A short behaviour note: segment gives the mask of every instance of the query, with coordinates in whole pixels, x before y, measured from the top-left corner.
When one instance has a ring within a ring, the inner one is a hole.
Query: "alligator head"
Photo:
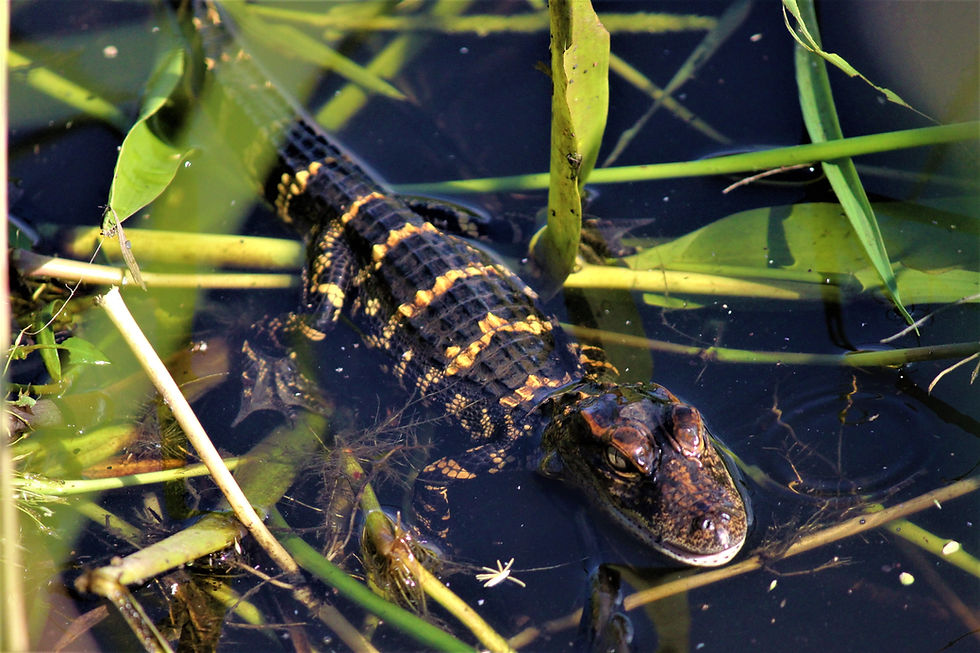
[[[748,520],[745,502],[721,456],[710,439],[699,412],[656,384],[578,386],[553,399],[556,412],[543,433],[542,444],[545,456],[540,471],[580,487],[591,500],[625,528],[658,551],[685,564],[709,567],[724,564],[735,556],[744,543]]]

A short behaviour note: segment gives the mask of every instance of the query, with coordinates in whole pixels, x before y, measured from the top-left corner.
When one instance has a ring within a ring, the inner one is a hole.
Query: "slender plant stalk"
[[[732,349],[721,347],[700,347],[683,345],[636,336],[563,323],[562,327],[579,338],[607,343],[611,343],[693,357],[719,362],[765,364],[825,365],[859,367],[896,366],[918,361],[960,358],[980,351],[980,342],[968,342],[898,349],[887,351],[861,351],[838,354],[822,354],[791,352],[770,352]]]
[[[255,6],[255,14],[302,23],[312,24],[339,31],[372,31],[462,33],[474,33],[480,36],[501,33],[509,34],[542,32],[548,29],[548,17],[545,11],[522,13],[509,15],[483,14],[473,14],[465,16],[443,15],[428,13],[424,15],[396,15],[376,16],[323,14],[279,7],[273,4]],[[716,18],[709,16],[638,12],[624,13],[600,13],[600,19],[610,31],[633,33],[662,33],[684,31],[703,31],[712,29],[716,23]]]
[[[618,183],[760,171],[773,168],[895,150],[980,139],[980,122],[974,121],[904,130],[809,144],[693,161],[627,166],[594,170],[589,178],[589,184]],[[430,193],[495,192],[525,190],[540,190],[548,187],[548,175],[543,173],[428,183],[394,185],[397,191],[405,193]]]
[[[354,601],[389,624],[398,628],[425,646],[439,651],[474,651],[469,646],[447,633],[398,606],[385,600],[357,581],[340,568],[335,566],[301,538],[293,533],[279,511],[272,507],[269,520],[270,524],[278,529],[282,543],[304,569],[320,578],[344,596]]]
[[[129,128],[129,121],[125,114],[114,104],[97,95],[89,88],[85,88],[45,67],[39,65],[24,55],[9,49],[5,38],[3,46],[11,70],[23,69],[24,81],[31,87],[77,109],[82,113],[102,120],[124,133]]]
[[[863,514],[801,538],[788,547],[784,553],[771,560],[759,554],[730,566],[695,575],[635,593],[624,598],[624,608],[631,610],[670,595],[736,576],[761,567],[766,564],[791,557],[857,534],[883,526],[893,521],[977,491],[980,487],[980,477],[971,477],[884,509]]]
[[[980,580],[980,560],[966,551],[957,543],[945,538],[938,537],[914,523],[904,519],[899,519],[884,525],[887,530],[920,548],[956,566]]]
[[[6,415],[4,413],[0,430],[0,595],[6,597],[1,606],[0,649],[12,651],[24,651],[29,649],[25,596],[23,580],[24,574],[21,546],[19,516],[15,496],[13,459],[10,446]],[[8,180],[8,110],[8,105],[9,3],[4,2],[0,10],[0,106],[4,107],[0,121],[0,179]],[[0,221],[0,288],[6,296],[4,301],[0,301],[0,341],[6,345],[11,342],[8,264],[7,255],[8,249],[7,186],[5,182],[0,190],[0,210],[2,214]],[[0,379],[2,395],[7,396],[6,370]]]
[[[55,278],[67,281],[81,281],[90,284],[128,286],[135,284],[130,272],[126,269],[40,255],[22,250],[14,250],[11,263],[25,276],[33,278]],[[296,287],[299,283],[299,275],[287,274],[224,273],[189,274],[141,272],[146,287],[193,288],[211,289],[224,288],[277,289]]]
[[[475,611],[433,575],[413,556],[400,556],[399,563],[408,568],[421,589],[466,626],[489,651],[506,653],[513,650],[505,639],[495,632],[489,624]],[[365,515],[365,528],[368,537],[373,537],[379,543],[394,536],[391,525],[370,485],[366,485],[361,493],[361,509]],[[357,460],[349,453],[345,452],[343,462],[345,473],[356,478],[364,478],[365,474]]]
[[[122,476],[92,479],[60,479],[44,478],[36,476],[14,478],[14,488],[41,495],[56,496],[68,496],[95,493],[137,486],[150,485],[202,476],[209,474],[208,468],[202,464],[193,464],[185,467],[167,470],[140,473]],[[233,470],[243,462],[243,458],[225,458],[224,463],[227,468]]]
[[[253,508],[212,443],[175,382],[145,336],[126,306],[117,287],[112,287],[99,301],[136,356],[165,401],[224,495],[235,514],[277,564],[288,573],[298,573],[298,567],[264,524]]]
[[[173,379],[126,307],[116,286],[100,298],[100,302],[133,351],[179,423],[239,520],[273,560],[291,578],[301,578],[298,565],[271,533],[256,512],[223,461]],[[375,650],[354,627],[349,624],[333,607],[315,598],[309,588],[300,582],[293,595],[309,608],[335,632],[352,650],[370,653]]]

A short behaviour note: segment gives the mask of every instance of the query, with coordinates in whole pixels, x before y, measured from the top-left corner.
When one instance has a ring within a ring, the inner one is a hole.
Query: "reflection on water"
[[[873,501],[899,489],[916,475],[928,460],[934,438],[930,433],[929,415],[883,379],[860,371],[814,370],[804,375],[797,375],[776,388],[769,414],[759,419],[764,431],[756,444],[759,452],[751,456],[776,485],[794,494],[820,501],[832,498],[851,498]]]

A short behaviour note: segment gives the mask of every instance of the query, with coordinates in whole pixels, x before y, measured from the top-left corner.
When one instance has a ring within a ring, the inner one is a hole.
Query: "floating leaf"
[[[670,270],[743,279],[748,284],[759,279],[770,280],[775,285],[789,283],[815,291],[804,296],[820,299],[822,288],[859,291],[880,288],[877,276],[838,204],[815,203],[755,209],[734,214],[672,241],[623,259],[634,270]],[[978,235],[974,220],[963,216],[910,203],[884,203],[875,205],[884,242],[894,255],[898,287],[916,303],[937,303],[954,301],[980,293],[980,256],[976,244]]]
[[[560,283],[572,270],[577,252],[581,227],[581,189],[595,162],[605,124],[608,105],[608,76],[609,36],[587,0],[563,0],[550,2],[552,63],[551,70],[553,85],[550,174],[548,205],[548,225],[532,245],[534,257],[542,266],[550,282]]]

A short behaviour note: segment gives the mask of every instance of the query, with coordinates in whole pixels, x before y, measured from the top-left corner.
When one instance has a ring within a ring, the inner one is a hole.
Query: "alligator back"
[[[388,353],[390,370],[406,389],[445,406],[474,438],[518,437],[530,430],[531,413],[551,392],[580,380],[584,373],[575,348],[565,339],[553,317],[538,309],[536,295],[519,277],[459,237],[438,230],[387,191],[333,143],[305,113],[281,93],[235,38],[228,18],[202,2],[195,20],[212,80],[220,86],[221,114],[226,121],[246,122],[260,147],[248,143],[239,149],[246,152],[274,151],[264,186],[265,195],[281,217],[308,239],[311,256],[305,310],[315,313],[303,330],[312,338],[319,338],[344,306],[365,331],[365,343]],[[258,155],[248,163],[261,180]]]
[[[308,338],[322,339],[343,308],[362,325],[366,343],[387,353],[389,369],[405,388],[455,415],[476,445],[461,454],[432,462],[417,476],[415,503],[419,518],[431,532],[445,533],[449,523],[448,484],[486,472],[497,472],[515,462],[539,461],[541,471],[579,487],[595,505],[647,544],[676,560],[695,565],[717,565],[728,561],[741,549],[747,530],[747,512],[741,494],[708,435],[698,411],[655,384],[618,385],[602,382],[587,374],[577,348],[564,338],[554,318],[539,310],[535,294],[517,276],[462,239],[439,231],[385,189],[343,153],[303,112],[281,94],[234,37],[227,22],[209,3],[195,2],[195,29],[200,33],[207,66],[218,73],[207,77],[220,94],[219,113],[247,123],[246,133],[229,135],[260,184],[266,169],[273,170],[263,185],[266,198],[308,241],[309,253],[304,300],[295,324]]]

